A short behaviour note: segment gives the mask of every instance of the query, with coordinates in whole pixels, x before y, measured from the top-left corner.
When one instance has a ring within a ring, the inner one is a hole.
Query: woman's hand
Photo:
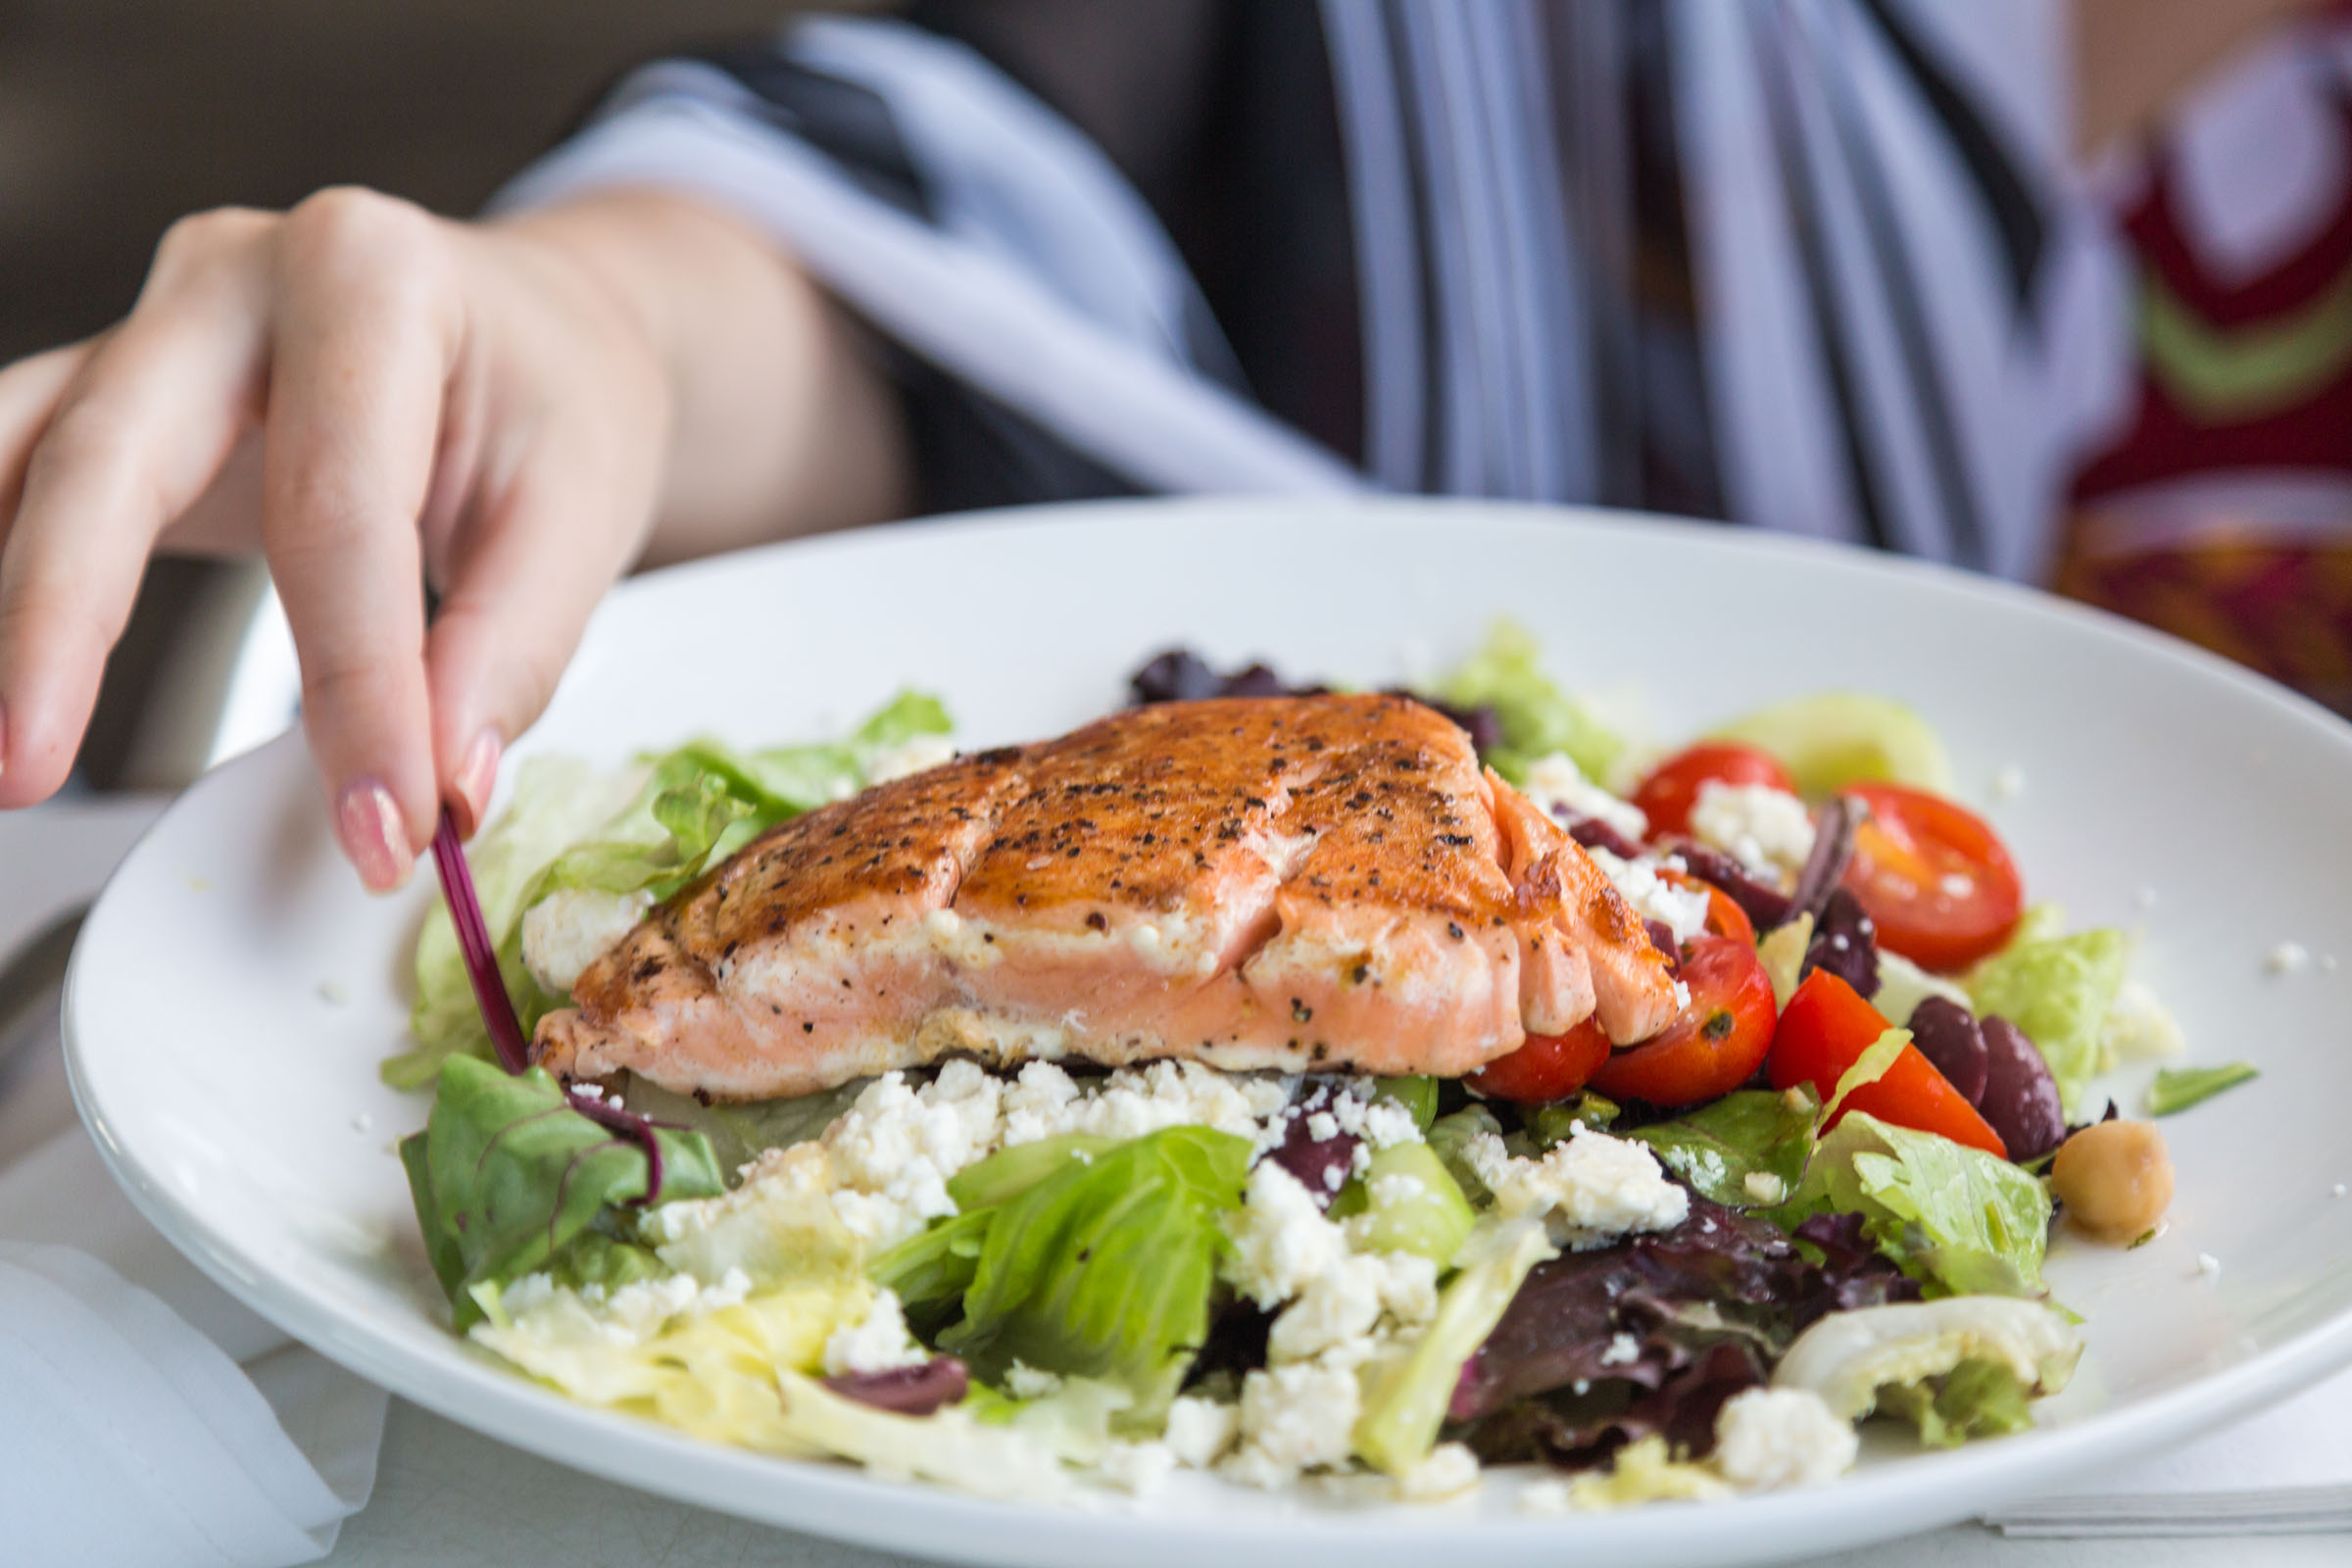
[[[490,225],[451,222],[365,190],[326,190],[284,215],[223,210],[181,220],[165,238],[132,314],[105,334],[0,370],[0,808],[41,801],[63,782],[152,550],[266,551],[301,656],[305,721],[343,847],[370,889],[403,882],[446,800],[468,831],[485,808],[503,747],[540,712],[605,588],[648,552],[674,557],[890,514],[905,490],[894,407],[833,310],[772,247],[721,216],[674,197],[620,193]],[[441,601],[428,632],[421,584],[429,578]]]

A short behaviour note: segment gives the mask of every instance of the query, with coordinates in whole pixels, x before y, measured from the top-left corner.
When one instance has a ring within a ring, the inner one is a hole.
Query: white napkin
[[[222,1568],[270,1568],[314,1560],[331,1549],[341,1521],[364,1505],[372,1486],[388,1396],[291,1341],[214,1286],[141,1219],[105,1170],[87,1135],[76,1125],[0,1176],[0,1518],[9,1522],[5,1559],[17,1568],[219,1565]]]
[[[1986,1523],[2020,1537],[2233,1536],[2352,1531],[2352,1371],[2227,1430],[2104,1479],[2083,1493],[2035,1499],[1988,1516]]]

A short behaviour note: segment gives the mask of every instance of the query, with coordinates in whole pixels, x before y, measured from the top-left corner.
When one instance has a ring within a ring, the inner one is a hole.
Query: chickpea
[[[2052,1189],[2072,1223],[2094,1239],[2112,1245],[2130,1244],[2159,1224],[2174,1194],[2174,1172],[2161,1133],[2148,1121],[2116,1120],[2095,1124],[2074,1134],[2060,1149],[2050,1170]]]

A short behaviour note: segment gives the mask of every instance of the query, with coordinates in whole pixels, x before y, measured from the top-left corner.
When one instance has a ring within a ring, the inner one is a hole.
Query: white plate
[[[2262,1079],[2166,1125],[2180,1178],[2169,1232],[2130,1253],[2060,1245],[2050,1281],[2090,1321],[2084,1372],[2033,1434],[1932,1455],[1878,1444],[1858,1473],[1833,1489],[1564,1520],[1515,1514],[1503,1484],[1475,1502],[1431,1509],[1270,1498],[1185,1477],[1149,1505],[1085,1513],[999,1505],[713,1446],[564,1400],[471,1352],[448,1334],[391,1143],[423,1120],[425,1102],[380,1088],[374,1067],[403,1038],[406,954],[430,887],[369,901],[337,858],[300,744],[284,739],[200,782],[133,853],[89,920],[70,979],[66,1025],[77,1097],[108,1159],[144,1213],[227,1288],[328,1356],[459,1422],[610,1478],[771,1523],[943,1559],[1011,1563],[1363,1564],[1762,1561],[1936,1527],[2171,1443],[2302,1387],[2352,1357],[2352,1203],[2330,1195],[2352,1172],[2346,973],[2266,974],[2264,956],[2282,939],[2352,957],[2352,905],[2334,885],[2352,851],[2352,730],[2310,706],[2182,646],[2041,597],[1893,561],[1697,525],[1416,502],[1324,506],[1252,501],[1102,506],[874,531],[664,572],[623,587],[602,612],[548,715],[522,746],[611,759],[704,731],[748,744],[828,734],[905,683],[943,692],[968,745],[1050,734],[1118,704],[1126,671],[1169,642],[1357,684],[1402,679],[1412,655],[1450,661],[1500,612],[1535,630],[1557,676],[1583,690],[1643,693],[1666,741],[1765,701],[1829,686],[1862,687],[1913,703],[1950,743],[1962,795],[1989,810],[2039,897],[2063,901],[2076,921],[2144,927],[2141,970],[2175,1005],[2198,1060],[2254,1059]],[[1993,802],[1993,778],[2022,767],[2024,792]]]

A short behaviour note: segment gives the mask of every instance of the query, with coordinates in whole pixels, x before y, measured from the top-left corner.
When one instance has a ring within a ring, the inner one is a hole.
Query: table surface
[[[396,1398],[391,1406],[374,1494],[368,1508],[346,1523],[328,1564],[341,1568],[482,1560],[519,1568],[660,1564],[664,1568],[770,1565],[874,1568],[908,1561],[755,1524],[605,1482],[514,1449]],[[2334,1568],[2352,1558],[2352,1542],[2345,1535],[2013,1541],[1977,1525],[1965,1525],[1825,1559],[1820,1568],[1900,1563],[1906,1568],[2192,1568],[2224,1561],[2235,1568]],[[0,816],[0,959],[60,911],[88,897],[165,803],[144,797],[65,804]],[[34,1146],[73,1115],[61,1059],[52,1054],[0,1069],[0,1163]]]

